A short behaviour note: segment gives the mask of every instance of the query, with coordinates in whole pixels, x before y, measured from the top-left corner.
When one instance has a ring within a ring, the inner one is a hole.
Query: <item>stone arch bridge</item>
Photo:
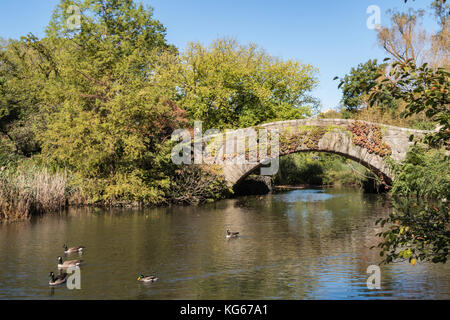
[[[270,145],[270,139],[277,133],[279,144],[279,157],[293,153],[312,151],[334,153],[353,160],[365,166],[382,178],[388,184],[392,183],[393,176],[388,163],[388,158],[397,161],[402,161],[405,157],[409,146],[429,132],[422,130],[416,130],[362,121],[342,119],[304,119],[273,122],[251,128],[253,132],[268,132],[267,145]],[[210,145],[217,151],[212,153],[208,163],[215,161],[214,166],[220,166],[221,171],[228,185],[233,186],[243,180],[251,173],[260,167],[264,167],[258,153],[258,161],[238,161],[248,156],[252,147],[246,146],[243,152],[236,152],[237,148],[232,149],[226,139],[216,139],[217,135],[203,138],[203,147]],[[231,131],[231,137],[233,133],[249,131],[249,128]],[[266,161],[272,159],[269,146]],[[259,136],[256,142],[261,143]],[[412,134],[414,139],[410,140]]]

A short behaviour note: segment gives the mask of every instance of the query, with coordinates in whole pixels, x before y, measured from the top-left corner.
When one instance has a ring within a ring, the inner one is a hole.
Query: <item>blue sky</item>
[[[273,55],[288,59],[296,59],[304,63],[311,64],[319,69],[319,87],[312,93],[321,100],[323,110],[334,108],[339,104],[341,93],[337,88],[337,81],[331,80],[336,76],[342,76],[349,72],[352,67],[371,58],[383,59],[386,55],[376,44],[376,31],[367,29],[366,22],[369,17],[365,10],[371,5],[378,5],[381,10],[381,25],[388,25],[388,18],[385,13],[388,9],[396,8],[404,10],[408,7],[400,0],[281,0],[277,1],[259,0],[145,0],[141,2],[154,6],[154,17],[162,22],[167,27],[167,40],[183,50],[188,41],[198,41],[206,45],[218,37],[230,36],[242,43],[254,42]],[[17,38],[30,32],[41,37],[58,0],[0,0],[0,38]],[[417,0],[411,6],[425,8],[431,1]],[[428,17],[425,21],[427,27],[432,25]]]

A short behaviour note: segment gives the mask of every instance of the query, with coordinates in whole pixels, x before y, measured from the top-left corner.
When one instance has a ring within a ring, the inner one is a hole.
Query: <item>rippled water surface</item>
[[[65,214],[44,216],[29,222],[0,225],[0,299],[380,299],[450,299],[450,265],[420,263],[413,267],[405,263],[381,266],[381,290],[369,290],[366,285],[368,266],[380,262],[378,251],[369,248],[377,243],[375,220],[389,212],[389,203],[380,195],[366,195],[354,190],[297,190],[261,197],[251,197],[228,200],[200,207],[180,207],[134,210],[71,209]],[[50,271],[56,272],[57,256],[78,260],[78,254],[64,257],[62,246],[65,242],[69,245],[83,245],[87,248],[81,257],[85,262],[81,269],[81,290],[69,290],[65,285],[52,289],[48,285],[48,275]],[[157,275],[161,280],[150,284],[139,283],[136,278],[140,273]],[[226,240],[225,234],[227,228],[241,233],[241,238]]]

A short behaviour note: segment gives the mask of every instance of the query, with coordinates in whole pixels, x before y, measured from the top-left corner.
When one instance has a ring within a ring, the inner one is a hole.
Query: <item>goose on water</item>
[[[58,262],[58,268],[67,268],[75,266],[79,266],[81,264],[82,260],[70,260],[63,262],[62,257],[60,256],[57,258]]]
[[[49,285],[53,286],[62,284],[66,282],[67,280],[67,273],[60,273],[59,275],[55,276],[53,272],[50,272],[49,276],[50,278]]]
[[[141,274],[137,279],[138,281],[143,282],[154,282],[158,280],[158,278],[154,276],[145,276]]]
[[[226,237],[229,238],[233,238],[238,237],[239,233],[240,232],[230,232],[228,229],[227,232]]]
[[[82,252],[85,247],[84,246],[72,247],[68,248],[66,244],[63,245],[64,251],[65,253],[69,253]]]

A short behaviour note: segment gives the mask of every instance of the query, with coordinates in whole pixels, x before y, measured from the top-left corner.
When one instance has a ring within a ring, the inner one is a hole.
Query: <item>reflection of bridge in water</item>
[[[247,130],[255,132],[266,128],[268,136],[277,132],[279,136],[279,156],[287,155],[292,153],[313,151],[334,153],[353,160],[365,166],[381,177],[389,184],[394,177],[388,165],[387,158],[397,161],[404,160],[409,147],[418,139],[424,136],[429,131],[417,130],[361,121],[341,119],[305,119],[301,120],[292,120],[268,123]],[[262,166],[259,161],[238,161],[247,157],[253,143],[249,143],[241,152],[237,152],[233,148],[230,154],[228,145],[221,138],[212,148],[216,150],[215,157],[220,157],[226,160],[215,162],[221,166],[223,174],[228,184],[232,186],[241,181],[251,173]],[[245,137],[246,128],[234,132],[241,132],[238,139],[242,139],[242,133]],[[410,135],[414,135],[414,140],[410,141]],[[206,143],[211,146],[211,141]]]

